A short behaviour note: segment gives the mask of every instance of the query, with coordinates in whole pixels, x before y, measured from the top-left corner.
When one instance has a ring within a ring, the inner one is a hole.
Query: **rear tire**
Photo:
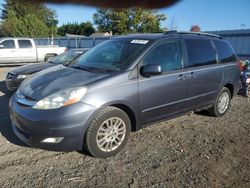
[[[250,84],[249,84],[246,89],[245,96],[246,94],[246,97],[250,98]]]
[[[86,132],[85,137],[85,147],[89,152],[92,155],[98,158],[106,158],[114,155],[118,153],[125,145],[129,137],[131,129],[131,124],[129,116],[125,112],[118,108],[109,106],[100,111],[92,121]]]
[[[216,117],[220,117],[225,115],[228,110],[230,106],[231,100],[231,93],[229,89],[225,87],[223,87],[219,93],[214,104],[214,106],[209,109],[208,110],[209,114]]]

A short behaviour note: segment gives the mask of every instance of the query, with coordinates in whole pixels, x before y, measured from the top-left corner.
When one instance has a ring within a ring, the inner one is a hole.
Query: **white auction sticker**
[[[150,41],[146,40],[137,40],[135,39],[133,40],[129,43],[140,44],[146,44]]]

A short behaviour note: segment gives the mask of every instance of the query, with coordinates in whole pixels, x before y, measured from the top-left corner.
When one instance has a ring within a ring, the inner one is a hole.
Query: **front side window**
[[[212,44],[209,40],[195,39],[189,39],[185,40],[188,56],[188,67],[193,67],[209,65],[218,63],[217,62],[216,59],[216,54],[215,50],[212,45]]]
[[[216,45],[215,46],[218,54],[218,56],[220,63],[235,62],[237,61],[235,55],[234,51],[233,50],[229,44],[227,42],[223,41],[216,41],[218,40],[212,42]]]
[[[172,41],[174,42],[169,42],[161,44],[152,49],[148,54],[144,57],[143,62],[144,65],[151,64],[157,64],[161,66],[162,70],[162,72],[166,72],[171,71],[178,70],[182,68],[182,60],[181,49],[179,41]]]
[[[85,53],[78,58],[72,63],[72,67],[84,67],[115,71],[122,71],[127,69],[133,62],[138,56],[140,54],[151,44],[150,40],[140,40],[132,39],[126,38],[128,39],[115,39],[106,41],[96,46]]]
[[[14,40],[6,40],[0,43],[0,48],[3,49],[11,49],[15,48],[15,45]]]
[[[32,48],[32,45],[30,40],[18,40],[19,49],[20,48]]]

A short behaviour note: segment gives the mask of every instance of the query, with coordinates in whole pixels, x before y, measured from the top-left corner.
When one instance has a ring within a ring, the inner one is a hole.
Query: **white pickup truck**
[[[0,40],[0,65],[29,63],[40,62],[48,60],[49,58],[57,55],[62,53],[66,51],[66,48],[53,45],[36,46],[34,40],[29,38],[3,38],[1,39]]]

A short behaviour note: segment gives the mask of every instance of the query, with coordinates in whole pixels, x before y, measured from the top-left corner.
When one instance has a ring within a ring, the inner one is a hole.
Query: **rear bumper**
[[[78,103],[70,106],[52,110],[37,110],[30,107],[24,106],[17,103],[13,96],[9,103],[11,119],[13,130],[19,139],[28,145],[34,147],[48,150],[57,151],[75,151],[83,149],[83,140],[85,131],[88,126],[89,122],[90,116],[95,112],[96,108],[92,106],[82,103]],[[48,138],[57,138],[59,137],[64,139],[58,143],[48,143],[43,141]]]

